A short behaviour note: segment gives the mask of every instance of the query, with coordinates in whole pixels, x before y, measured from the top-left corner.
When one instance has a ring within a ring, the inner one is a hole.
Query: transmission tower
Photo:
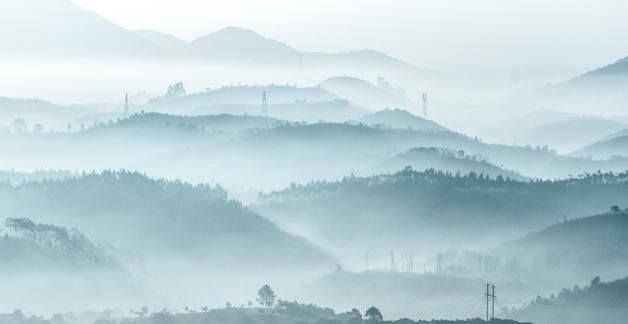
[[[129,116],[129,108],[128,93],[126,93],[125,96],[124,114],[124,118],[128,118]]]
[[[421,97],[422,101],[422,114],[425,119],[427,116],[427,103],[428,97],[426,93],[423,93]]]
[[[488,321],[492,319],[494,319],[494,309],[496,296],[495,293],[495,285],[494,285],[487,283],[486,286],[486,321]],[[489,315],[489,306],[490,304],[491,314],[489,318]]]
[[[265,117],[268,116],[267,96],[265,91],[264,90],[262,98],[261,115]]]

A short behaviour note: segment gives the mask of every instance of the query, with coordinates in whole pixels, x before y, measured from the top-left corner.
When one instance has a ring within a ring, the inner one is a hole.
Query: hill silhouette
[[[428,120],[412,114],[406,110],[396,109],[386,109],[368,115],[361,118],[357,121],[370,125],[377,125],[385,127],[400,128],[405,128],[432,131],[448,131],[448,129],[430,120]]]
[[[595,277],[588,286],[567,288],[548,297],[538,297],[523,307],[509,310],[503,315],[510,316],[516,319],[542,324],[547,324],[560,322],[565,323],[582,324],[596,322],[615,324],[624,323],[628,312],[628,305],[626,296],[628,295],[628,277],[608,282],[602,282],[599,277]]]
[[[289,231],[305,236],[346,260],[355,260],[356,251],[370,251],[381,255],[413,245],[416,253],[431,253],[432,246],[449,247],[471,246],[488,247],[539,228],[561,221],[564,216],[581,217],[590,215],[616,204],[625,205],[628,201],[625,195],[628,188],[625,174],[595,174],[579,179],[521,182],[498,177],[492,179],[484,175],[473,173],[456,175],[430,170],[418,172],[408,169],[396,173],[367,177],[349,176],[337,182],[317,181],[262,195],[259,204],[255,209]],[[350,237],[343,232],[345,228],[352,228]],[[482,237],[472,235],[482,230]]]

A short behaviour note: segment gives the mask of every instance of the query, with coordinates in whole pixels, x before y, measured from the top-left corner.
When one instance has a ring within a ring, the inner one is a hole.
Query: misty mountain
[[[331,101],[311,102],[300,100],[290,103],[277,103],[268,105],[268,114],[274,118],[290,121],[303,121],[312,123],[321,121],[338,122],[342,122],[362,116],[369,113],[363,109],[356,106],[345,100],[337,99]],[[257,115],[261,113],[261,106],[258,104],[213,104],[196,109],[189,114],[194,115],[199,115],[216,114],[228,112],[231,114],[246,115],[246,114]]]
[[[430,120],[425,119],[415,115],[405,110],[397,109],[386,109],[364,116],[356,121],[369,125],[396,128],[405,128],[432,131],[448,131],[448,129]]]
[[[604,141],[609,140],[620,137],[627,136],[628,136],[628,128],[626,128],[603,138],[599,141]]]
[[[393,172],[408,166],[415,170],[420,170],[435,169],[454,174],[458,173],[467,174],[472,172],[484,174],[494,178],[500,175],[505,178],[517,180],[525,180],[526,178],[513,171],[503,169],[488,162],[481,157],[468,155],[463,151],[457,151],[448,149],[429,147],[421,147],[410,149],[409,151],[395,155],[394,157],[381,163],[381,170],[385,172]]]
[[[250,30],[236,27],[227,27],[199,38],[189,44],[189,51],[194,55],[204,59],[217,60],[232,62],[259,63],[285,63],[290,62],[296,66],[299,61],[300,52],[283,43],[270,39],[264,37]]]
[[[75,229],[69,230],[62,227],[46,224],[37,224],[29,219],[17,218],[7,218],[5,224],[4,237],[0,239],[0,257],[4,261],[0,265],[0,270],[41,271],[51,268],[55,269],[64,268],[69,270],[88,269],[92,268],[97,269],[115,268],[119,266],[118,261],[102,246],[95,244]]]
[[[61,59],[71,57],[124,57],[129,58],[152,57],[165,57],[166,53],[161,47],[156,46],[133,33],[108,21],[94,13],[85,10],[67,0],[5,0],[0,5],[0,41],[3,45],[0,51],[0,56],[12,58],[34,58],[41,57]]]
[[[4,228],[0,229],[0,275],[0,281],[4,293],[0,295],[0,302],[4,305],[11,307],[33,303],[32,311],[47,312],[71,304],[77,307],[100,307],[111,304],[112,299],[121,304],[146,300],[147,296],[143,294],[146,288],[143,283],[131,274],[123,263],[129,257],[124,251],[106,242],[93,241],[77,230],[54,225],[37,223],[27,218],[7,218],[4,222]]]
[[[593,82],[598,81],[602,79],[614,79],[624,81],[628,81],[628,57],[620,59],[615,62],[608,65],[585,73],[569,81],[571,83],[580,83]]]
[[[381,163],[413,148],[430,147],[459,151],[506,170],[513,170],[525,177],[539,177],[552,179],[594,172],[598,170],[618,172],[626,169],[627,158],[616,158],[602,161],[562,156],[547,149],[489,144],[452,132],[370,127],[348,123],[324,123],[308,124],[281,121],[277,123],[254,116],[211,116],[185,117],[141,113],[128,118],[78,129],[68,132],[39,134],[23,133],[5,133],[0,136],[0,142],[9,158],[4,167],[25,170],[34,170],[45,164],[53,168],[88,170],[100,170],[110,168],[145,171],[154,176],[180,179],[195,182],[219,182],[238,194],[245,193],[254,199],[257,190],[277,190],[293,183],[305,183],[316,180],[338,180],[351,173],[362,176],[381,173]],[[273,173],[259,172],[266,169],[278,170]],[[224,122],[231,126],[215,126]],[[439,164],[430,168],[439,169]]]
[[[517,319],[542,324],[562,323],[585,324],[596,322],[612,324],[624,323],[628,312],[628,278],[625,278],[607,282],[602,282],[599,277],[595,277],[587,286],[581,287],[577,285],[572,288],[566,288],[548,297],[538,297],[522,307],[509,310],[503,315]]]
[[[407,99],[404,90],[390,85],[387,81],[382,78],[379,79],[378,86],[367,81],[358,78],[357,77],[335,77],[324,80],[318,86],[329,91],[358,105],[374,110],[380,110],[383,108],[389,108],[398,107],[407,110],[416,110],[418,105]]]
[[[442,250],[449,247],[466,246],[486,247],[560,221],[564,216],[581,217],[593,214],[612,205],[624,205],[628,202],[626,174],[596,174],[577,179],[550,181],[519,182],[502,178],[491,179],[481,174],[454,175],[430,170],[418,173],[408,168],[400,172],[369,177],[348,177],[335,182],[317,181],[262,195],[255,209],[289,231],[305,236],[345,260],[354,261],[357,251],[382,254],[411,247],[419,255],[430,251],[433,245],[439,245]],[[351,237],[343,231],[351,227]],[[483,233],[481,237],[474,235],[478,230]]]
[[[617,278],[625,276],[625,270],[628,265],[628,254],[624,248],[628,241],[628,213],[619,209],[617,211],[596,216],[575,219],[559,223],[527,235],[520,239],[505,243],[494,249],[491,253],[501,258],[500,263],[504,264],[508,272],[517,272],[522,276],[542,276],[546,280],[551,277],[553,284],[562,283],[567,284],[565,280],[580,281],[598,275],[608,278]],[[552,269],[552,271],[543,271],[539,269]]]
[[[181,55],[187,45],[186,42],[172,35],[151,30],[138,30],[133,32],[146,41],[147,41],[158,47],[166,50],[172,53],[176,53]]]
[[[227,86],[199,93],[170,97],[159,97],[149,101],[143,108],[147,111],[164,112],[162,113],[190,114],[197,110],[204,112],[204,107],[215,105],[221,105],[222,108],[227,108],[233,105],[247,105],[256,106],[250,111],[246,112],[253,115],[261,114],[261,110],[263,93],[266,92],[268,105],[296,103],[312,103],[329,102],[338,98],[335,95],[321,88],[272,85],[269,86]],[[225,113],[236,114],[238,111],[233,112],[229,111],[212,111],[212,113]]]
[[[66,125],[72,120],[93,113],[84,107],[71,107],[58,105],[39,99],[27,99],[0,97],[0,125],[3,125],[11,131],[21,132],[30,131],[38,124],[43,128],[40,131],[52,129],[61,130],[65,129]],[[25,123],[15,124],[11,124],[20,119]]]
[[[85,10],[68,0],[7,0],[0,5],[0,41],[3,45],[0,57],[15,58],[49,58],[64,59],[69,57],[80,58],[171,59],[178,61],[198,60],[208,62],[266,65],[273,64],[295,69],[304,68],[316,72],[324,70],[349,73],[364,72],[363,67],[368,65],[370,70],[380,75],[388,73],[403,77],[434,76],[434,72],[420,69],[380,52],[369,50],[333,53],[302,52],[278,41],[264,37],[250,30],[236,27],[227,27],[198,38],[189,43],[170,35],[151,30],[131,31],[118,26],[94,13]]]
[[[562,121],[538,126],[514,138],[515,142],[522,144],[541,145],[547,145],[560,151],[565,152],[570,152],[592,143],[602,138],[610,135],[628,127],[626,124],[607,119],[591,117],[581,117],[566,121]]]
[[[502,119],[492,123],[484,124],[475,131],[475,134],[487,140],[508,144],[513,143],[518,136],[531,132],[533,129],[556,123],[565,122],[578,118],[580,115],[555,110],[543,109]]]
[[[352,307],[367,308],[371,305],[375,305],[385,313],[392,317],[407,316],[408,310],[422,318],[435,318],[452,320],[458,318],[482,317],[483,306],[480,296],[485,285],[484,279],[478,278],[459,277],[442,274],[427,272],[417,263],[413,273],[408,271],[398,262],[397,269],[375,270],[360,272],[345,271],[340,269],[324,275],[300,288],[299,295],[301,300],[317,304],[325,304],[337,309],[346,309]],[[534,291],[517,281],[499,281],[498,285],[501,296],[530,296]]]
[[[241,132],[247,130],[269,128],[277,124],[279,120],[272,118],[259,116],[239,115],[241,116],[227,114],[200,116],[185,116],[171,115],[156,113],[143,113],[129,116],[129,118],[121,119],[114,123],[100,124],[88,131],[92,133],[125,131],[125,130],[138,132],[145,131],[150,133],[159,132],[163,135],[168,132],[174,132],[178,134],[187,133],[193,134],[207,132],[229,133],[234,132]]]
[[[82,176],[63,180],[26,183],[16,186],[5,184],[0,187],[1,216],[20,214],[37,220],[76,227],[95,237],[119,244],[149,257],[161,255],[176,255],[180,258],[192,257],[200,261],[221,260],[223,267],[231,263],[244,265],[255,264],[261,269],[278,264],[289,267],[305,264],[313,266],[324,264],[330,260],[323,252],[302,239],[279,231],[272,223],[243,207],[239,202],[227,200],[227,194],[220,186],[192,185],[178,181],[153,180],[137,173],[121,172],[105,172],[98,174],[86,174]]]
[[[576,156],[588,156],[600,159],[605,159],[617,156],[628,156],[628,135],[623,135],[623,133],[615,133],[607,139],[604,139],[582,148],[572,154]]]
[[[537,102],[544,102],[545,105],[551,105],[566,110],[584,112],[591,111],[586,107],[594,107],[598,113],[609,114],[618,114],[620,115],[625,113],[624,107],[628,100],[628,96],[624,90],[628,83],[628,58],[623,58],[613,63],[603,67],[586,72],[574,78],[561,83],[551,85],[543,89]]]

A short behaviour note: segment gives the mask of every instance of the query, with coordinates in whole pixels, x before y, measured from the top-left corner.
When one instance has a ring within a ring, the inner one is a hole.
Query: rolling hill
[[[448,131],[448,129],[430,120],[425,119],[415,115],[405,110],[397,109],[385,109],[365,116],[357,120],[357,121],[373,126],[378,126],[405,129],[414,129],[426,131]]]
[[[375,305],[391,317],[405,317],[416,316],[422,318],[436,318],[449,320],[482,316],[483,309],[481,300],[478,296],[484,287],[484,281],[480,278],[459,277],[433,273],[426,273],[421,269],[415,269],[413,273],[402,270],[373,270],[361,272],[354,272],[339,269],[324,275],[300,288],[298,292],[300,300],[317,304],[325,304],[337,309],[347,309],[351,307],[366,308]],[[533,294],[532,290],[516,281],[499,281],[500,294],[510,296],[514,295],[527,296]]]
[[[273,118],[259,116],[237,115],[224,114],[216,115],[194,116],[187,116],[169,115],[157,113],[144,113],[132,115],[115,123],[101,125],[89,130],[91,132],[99,132],[106,131],[111,132],[117,130],[130,130],[139,131],[144,130],[152,132],[169,131],[177,133],[188,132],[221,132],[225,133],[236,132],[242,132],[246,130],[262,129],[272,127],[280,121]]]
[[[142,108],[147,111],[160,112],[174,114],[189,114],[208,106],[217,105],[224,105],[221,107],[229,107],[229,105],[250,105],[256,108],[247,113],[255,115],[260,113],[263,93],[266,92],[268,105],[297,103],[301,102],[306,103],[312,103],[329,102],[337,99],[336,95],[320,88],[271,85],[269,86],[227,86],[200,93],[191,94],[175,97],[159,97],[151,100]],[[215,111],[211,113],[229,113],[234,114],[238,112],[224,111]]]
[[[407,110],[414,110],[418,106],[407,99],[404,92],[390,87],[379,86],[358,78],[357,77],[335,77],[324,80],[318,86],[327,90],[360,106],[373,110],[380,110],[384,108],[403,108]]]
[[[466,155],[464,151],[457,151],[439,148],[429,148],[421,147],[411,149],[406,152],[398,154],[388,160],[383,161],[380,165],[382,172],[393,172],[408,166],[415,170],[420,170],[435,169],[454,174],[458,173],[465,174],[472,172],[484,174],[494,178],[500,175],[505,178],[517,180],[525,180],[526,178],[515,172],[501,168],[492,164],[477,156],[472,156]]]
[[[503,315],[520,320],[529,321],[540,324],[566,323],[575,324],[586,324],[595,322],[613,324],[624,323],[628,312],[628,277],[608,282],[602,282],[599,277],[595,277],[586,287],[575,286],[571,288],[566,288],[548,297],[539,297],[522,307],[513,309],[504,313]]]
[[[590,117],[579,117],[570,120],[547,124],[536,127],[526,132],[515,137],[514,141],[521,144],[540,145],[540,146],[547,145],[562,152],[571,152],[604,137],[608,136],[628,127],[628,125],[623,123],[602,118]]]
[[[0,216],[20,214],[29,215],[40,221],[64,224],[80,228],[91,236],[121,245],[153,258],[159,255],[175,255],[179,258],[200,261],[221,260],[224,267],[229,263],[242,264],[255,264],[260,269],[278,264],[288,267],[299,267],[305,264],[316,266],[330,261],[326,254],[303,239],[279,231],[272,223],[248,210],[236,201],[227,200],[227,194],[222,188],[152,179],[136,173],[122,172],[105,172],[100,174],[87,174],[75,178],[53,181],[25,183],[15,186],[3,183],[0,190]],[[225,249],[217,250],[210,247],[221,244]]]
[[[518,271],[542,277],[546,280],[550,279],[556,283],[580,282],[598,275],[608,278],[619,278],[625,276],[625,270],[628,265],[628,254],[623,247],[628,243],[628,212],[619,210],[618,211],[591,217],[580,218],[559,223],[527,235],[520,239],[503,244],[489,253],[501,258],[500,262],[508,267],[508,271]],[[551,271],[545,271],[539,269],[551,269]]]
[[[368,252],[384,255],[388,252],[412,247],[418,256],[429,252],[435,245],[442,249],[464,246],[487,247],[557,222],[565,215],[572,217],[583,217],[617,204],[624,205],[628,203],[626,174],[595,174],[579,179],[548,181],[520,182],[501,178],[493,179],[473,173],[458,176],[430,170],[422,172],[406,169],[397,173],[362,178],[350,176],[335,182],[317,181],[302,185],[294,185],[283,190],[262,195],[254,209],[270,218],[284,229],[307,237],[348,262],[355,261],[356,256]],[[483,233],[481,237],[474,235],[478,230]],[[345,233],[351,227],[351,236]]]
[[[65,129],[68,123],[77,118],[83,117],[93,113],[90,109],[79,107],[74,107],[62,106],[38,99],[29,99],[0,97],[0,125],[10,125],[15,119],[23,119],[28,129],[31,130],[35,124],[40,124],[46,129],[53,129],[60,130]]]
[[[195,40],[188,45],[188,50],[196,57],[213,60],[253,63],[283,63],[290,62],[296,65],[299,60],[300,52],[287,45],[271,39],[266,38],[250,30],[236,27],[228,27],[201,37]]]
[[[80,270],[94,269],[101,270],[109,269],[114,270],[120,266],[119,261],[105,248],[94,243],[75,229],[69,230],[62,227],[45,224],[37,224],[29,219],[17,218],[10,218],[6,220],[5,237],[0,239],[0,257],[4,261],[0,265],[0,271],[15,270],[29,272],[44,271],[53,269]]]
[[[621,156],[625,157],[628,156],[628,135],[622,136],[622,134],[613,134],[616,136],[612,136],[608,139],[602,140],[589,145],[582,148],[573,153],[573,155],[578,156],[588,156],[600,159],[605,159],[616,156]]]
[[[624,115],[626,102],[628,102],[628,94],[626,94],[625,89],[628,84],[628,58],[624,58],[605,66],[589,71],[569,80],[546,87],[541,93],[539,98],[544,105],[550,105],[567,111],[589,113],[593,106],[597,113],[607,115]]]
[[[293,121],[298,122],[303,121],[313,123],[322,121],[331,122],[342,122],[362,116],[369,112],[353,105],[348,101],[340,99],[336,99],[331,101],[311,102],[300,100],[290,103],[274,103],[268,105],[268,114],[273,117],[288,121]],[[256,115],[260,113],[261,107],[259,104],[213,104],[201,107],[192,111],[190,115],[201,115],[221,113],[240,114],[247,114]]]

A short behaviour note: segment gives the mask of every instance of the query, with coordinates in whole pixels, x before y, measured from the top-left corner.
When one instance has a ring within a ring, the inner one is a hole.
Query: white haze
[[[207,33],[231,25],[246,27],[306,51],[332,52],[366,48],[374,48],[422,67],[427,67],[451,73],[478,74],[510,80],[530,81],[530,77],[540,77],[544,81],[555,81],[607,63],[625,56],[628,51],[628,43],[616,41],[628,35],[625,17],[628,13],[628,3],[621,0],[546,1],[540,0],[481,0],[477,1],[455,0],[346,0],[296,1],[266,0],[207,1],[201,0],[74,0],[78,4],[130,29],[152,29],[175,35],[190,41]]]
[[[118,317],[104,324],[154,324],[154,316],[129,315],[128,308],[184,312],[185,323],[195,322],[200,306],[207,306],[200,316],[222,315],[224,303],[233,303],[238,313],[254,313],[241,321],[256,324],[263,310],[248,305],[261,285],[269,283],[281,299],[335,308],[336,312],[379,306],[387,319],[473,318],[483,315],[483,309],[447,311],[449,306],[480,299],[487,281],[498,285],[501,306],[512,307],[575,285],[587,285],[597,274],[607,281],[628,276],[628,172],[628,58],[628,27],[627,1],[457,0],[0,0],[0,324],[14,308],[45,316],[60,312],[114,309]],[[92,324],[104,314],[96,313],[87,320],[32,324]]]

